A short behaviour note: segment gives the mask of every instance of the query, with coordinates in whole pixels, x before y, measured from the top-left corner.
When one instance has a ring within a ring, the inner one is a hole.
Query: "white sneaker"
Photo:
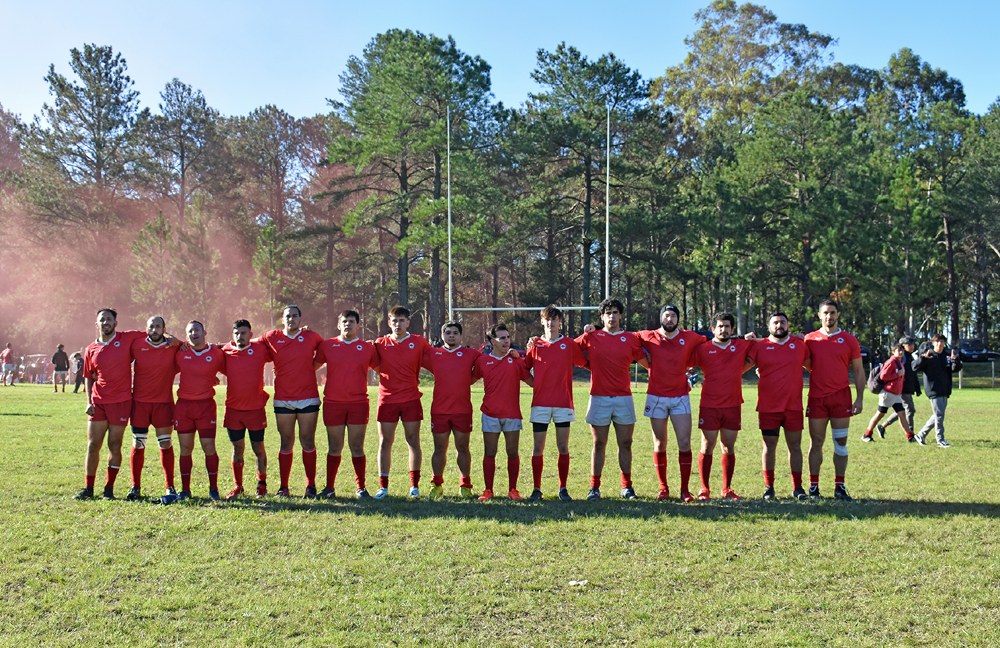
[[[946,440],[942,439],[937,442],[937,445],[942,448],[948,448],[951,446],[950,445]]]
[[[417,486],[412,486],[409,491],[409,498],[414,499],[418,499],[420,496],[420,492]]]
[[[373,497],[377,500],[385,499],[388,495],[388,489],[384,487],[380,487],[377,491]]]

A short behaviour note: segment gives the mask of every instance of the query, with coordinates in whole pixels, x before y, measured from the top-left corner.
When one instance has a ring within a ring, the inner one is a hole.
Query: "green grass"
[[[738,503],[656,503],[648,424],[641,419],[636,436],[634,477],[640,501],[619,501],[613,441],[605,481],[610,498],[600,502],[489,503],[405,501],[405,443],[397,439],[392,491],[398,496],[384,502],[247,500],[219,505],[201,499],[169,507],[140,503],[70,500],[81,484],[84,436],[83,396],[52,394],[45,385],[0,389],[3,449],[0,457],[0,645],[193,645],[558,644],[879,645],[1000,645],[1000,493],[998,489],[1000,392],[984,389],[957,391],[948,408],[949,450],[905,444],[897,426],[885,441],[858,443],[863,421],[853,422],[848,483],[858,502],[763,503],[753,388],[748,386],[734,487],[749,499]],[[581,386],[576,396],[580,421],[574,426],[570,492],[583,499],[589,471],[589,435],[582,421],[587,396]],[[147,452],[146,489],[162,485],[156,451]],[[550,439],[544,486],[549,497],[555,494],[554,439]],[[522,491],[530,490],[530,443],[522,438]],[[481,488],[481,439],[474,434],[473,480]],[[196,450],[194,492],[206,492],[200,449]],[[354,486],[350,462],[344,461],[338,482],[345,494]],[[374,484],[375,424],[368,438],[369,482]],[[222,484],[228,485],[228,440],[221,434]],[[453,457],[449,457],[445,489],[458,492]],[[424,428],[424,488],[428,488],[430,439]],[[789,492],[787,467],[778,462],[778,493]],[[266,439],[276,473],[276,434],[272,422]],[[831,493],[832,463],[828,456],[823,469],[823,489]],[[676,491],[676,449],[671,439],[669,476]],[[304,485],[298,456],[291,489],[300,493]],[[507,486],[502,449],[496,483]],[[128,489],[127,467],[119,478],[119,494]],[[869,394],[863,419],[868,420],[876,400]],[[921,398],[918,419],[930,410]]]

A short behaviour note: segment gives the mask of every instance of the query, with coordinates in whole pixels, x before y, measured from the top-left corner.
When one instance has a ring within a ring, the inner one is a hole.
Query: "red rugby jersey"
[[[532,407],[553,407],[573,409],[573,366],[586,366],[586,359],[577,341],[564,335],[550,342],[538,337],[528,351],[525,360],[526,368],[534,373]]]
[[[227,377],[226,408],[236,410],[258,410],[264,408],[270,396],[264,389],[264,370],[267,363],[273,360],[268,346],[261,341],[251,341],[249,345],[243,349],[239,349],[230,341],[221,348],[225,355],[225,373]]]
[[[902,361],[894,357],[890,357],[886,362],[884,362],[880,371],[880,379],[884,381],[884,391],[891,394],[901,394],[905,375]]]
[[[325,340],[316,350],[316,363],[327,364],[327,378],[324,390],[324,401],[338,403],[368,402],[367,378],[369,369],[378,367],[378,356],[374,345],[370,342],[359,339],[344,341],[339,337]]]
[[[281,328],[266,332],[259,340],[269,347],[274,365],[274,396],[276,400],[294,401],[318,398],[318,389],[314,362],[316,351],[323,341],[322,336],[311,330],[300,330],[295,336],[288,336]]]
[[[117,331],[112,339],[105,343],[96,340],[87,347],[84,353],[84,375],[93,379],[92,402],[110,404],[130,401],[132,397],[132,368],[131,343],[145,337],[146,331],[131,330],[133,331]]]
[[[692,358],[693,364],[701,368],[705,377],[702,389],[700,404],[705,407],[720,408],[737,407],[743,402],[742,391],[742,375],[746,359],[752,346],[751,341],[740,338],[731,338],[727,344],[721,347],[713,341],[705,344],[699,345]]]
[[[430,369],[434,376],[434,383],[431,410],[432,415],[443,414],[472,414],[471,393],[471,384],[473,380],[473,368],[477,360],[481,355],[478,350],[467,347],[460,347],[452,351],[443,347],[432,348],[430,355]]]
[[[408,334],[403,340],[397,341],[390,336],[379,337],[374,343],[378,356],[380,381],[378,393],[378,403],[402,403],[420,399],[422,394],[419,390],[419,375],[421,366],[430,369],[429,360],[432,348],[425,338],[416,334]]]
[[[481,355],[476,361],[474,371],[474,379],[482,378],[484,383],[484,397],[480,410],[488,416],[495,418],[503,418],[518,419],[522,418],[520,406],[520,382],[529,379],[531,374],[524,360],[508,351],[503,357],[497,357],[492,354]]]
[[[756,365],[759,376],[757,412],[777,412],[802,410],[803,368],[810,356],[808,347],[802,339],[789,336],[782,342],[774,342],[767,338],[752,341],[749,357]]]
[[[647,387],[647,393],[654,396],[675,398],[689,394],[690,385],[687,379],[687,369],[692,366],[691,358],[696,348],[706,342],[705,337],[693,331],[679,329],[673,338],[668,338],[659,330],[644,330],[637,333],[645,350],[650,355],[649,381]]]
[[[132,341],[130,351],[133,362],[133,400],[145,403],[173,403],[173,383],[176,372],[175,355],[177,347],[171,347],[165,339],[160,345],[154,345],[148,341],[148,336]]]
[[[600,396],[631,396],[631,386],[630,367],[632,362],[645,357],[640,338],[633,333],[626,331],[610,333],[600,329],[580,335],[576,340],[586,355],[591,372],[591,395]]]
[[[217,382],[217,373],[226,373],[226,363],[225,354],[220,347],[209,345],[200,351],[196,351],[190,348],[178,350],[175,357],[177,369],[180,377],[177,399],[192,400],[200,400],[213,399],[215,394],[214,386]]]
[[[853,359],[861,357],[860,345],[855,337],[849,333],[839,330],[829,335],[820,330],[816,330],[805,335],[805,342],[810,352],[811,366],[809,393],[810,398],[824,397],[849,387],[849,368]]]

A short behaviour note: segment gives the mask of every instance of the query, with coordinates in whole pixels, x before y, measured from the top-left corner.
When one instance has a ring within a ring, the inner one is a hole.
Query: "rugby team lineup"
[[[364,500],[389,498],[392,449],[400,426],[407,447],[408,499],[421,498],[423,408],[419,372],[427,369],[434,377],[429,419],[433,443],[429,497],[435,501],[445,496],[445,469],[452,439],[459,476],[458,496],[486,502],[503,495],[494,478],[501,434],[507,454],[508,500],[542,501],[546,440],[550,425],[556,433],[557,499],[570,501],[570,426],[576,419],[572,376],[577,366],[590,370],[590,394],[585,417],[593,439],[587,500],[600,500],[607,444],[612,430],[617,441],[621,498],[638,499],[632,480],[633,437],[637,420],[630,373],[633,362],[649,369],[643,413],[652,431],[654,468],[659,485],[656,500],[672,499],[667,477],[669,436],[675,438],[680,501],[711,501],[713,457],[721,439],[721,500],[742,500],[732,487],[738,434],[742,427],[742,375],[755,368],[758,379],[756,412],[762,441],[763,500],[778,500],[775,477],[779,438],[784,433],[793,500],[821,499],[820,478],[827,436],[831,437],[834,499],[851,502],[846,486],[850,418],[863,413],[866,382],[858,339],[839,327],[840,305],[830,298],[818,304],[819,329],[792,335],[787,315],[778,311],[769,316],[767,336],[735,336],[735,316],[721,312],[712,317],[711,338],[680,327],[681,310],[669,303],[661,308],[659,328],[634,332],[623,330],[623,302],[610,297],[599,304],[600,327],[589,325],[575,339],[563,330],[564,313],[553,304],[538,311],[541,335],[532,338],[523,354],[511,348],[511,333],[503,323],[491,327],[483,351],[462,345],[463,323],[451,320],[442,326],[440,347],[409,331],[411,311],[400,305],[388,311],[389,334],[368,342],[361,338],[361,315],[346,309],[337,317],[339,334],[329,339],[303,325],[301,308],[289,304],[282,311],[282,327],[255,336],[249,320],[235,320],[230,341],[220,346],[207,342],[205,327],[196,319],[187,323],[183,340],[166,335],[164,318],[151,316],[144,331],[119,331],[114,308],[97,310],[98,338],[85,349],[83,361],[88,420],[84,486],[74,498],[93,499],[102,450],[107,449],[106,479],[101,497],[114,500],[126,428],[131,428],[130,487],[125,500],[143,500],[142,475],[151,428],[156,441],[164,480],[163,505],[190,498],[195,438],[201,444],[211,500],[269,496],[265,365],[273,362],[274,388],[273,411],[279,438],[277,498],[289,498],[296,436],[306,483],[304,498],[334,498],[345,441],[354,471],[353,497]],[[869,441],[890,408],[910,441],[923,446],[930,429],[936,429],[938,445],[944,448],[944,408],[951,390],[951,374],[962,367],[940,337],[926,353],[916,354],[912,338],[902,338],[889,359],[877,369],[878,406],[861,439]],[[232,444],[232,490],[220,495],[215,390],[220,373],[227,380],[223,426]],[[526,498],[520,492],[521,382],[531,388],[531,492]],[[368,371],[378,372],[376,490],[369,494],[365,445],[370,418]],[[483,436],[482,491],[473,490],[470,441],[474,426],[471,386],[483,380],[480,428]],[[694,415],[687,371],[698,366],[705,375],[696,420],[700,435],[697,490],[692,489]],[[913,431],[912,396],[916,372],[922,371],[934,414],[921,431]],[[328,443],[325,486],[318,485],[316,434],[321,412]],[[243,484],[247,436],[255,463],[256,488]],[[328,375],[321,394],[315,371],[324,365]],[[801,442],[806,429],[810,443],[806,465]],[[804,371],[810,376],[805,409],[803,405]],[[175,459],[173,432],[181,449]],[[175,466],[179,467],[180,489],[175,484]]]

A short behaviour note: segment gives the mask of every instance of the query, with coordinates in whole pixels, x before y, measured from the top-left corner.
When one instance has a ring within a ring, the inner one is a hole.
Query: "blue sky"
[[[203,91],[210,105],[226,114],[244,114],[270,102],[299,117],[327,111],[326,98],[337,98],[340,75],[349,56],[358,55],[375,34],[396,27],[453,37],[463,51],[483,57],[492,67],[494,95],[508,105],[520,105],[533,88],[530,75],[538,48],[552,49],[563,40],[593,58],[610,51],[649,79],[685,58],[684,38],[695,30],[694,12],[707,3],[684,0],[613,2],[535,0],[398,2],[377,0],[369,3],[289,0],[285,2],[192,0],[154,1],[0,0],[0,58],[0,105],[28,120],[49,99],[43,78],[50,64],[68,75],[69,50],[88,42],[115,47],[125,58],[143,104],[155,109],[162,86],[175,77]],[[1000,3],[882,0],[770,0],[762,2],[784,22],[800,23],[840,40],[833,52],[836,61],[881,69],[892,53],[906,46],[964,83],[970,109],[981,114],[1000,96],[998,41],[1000,37]]]

